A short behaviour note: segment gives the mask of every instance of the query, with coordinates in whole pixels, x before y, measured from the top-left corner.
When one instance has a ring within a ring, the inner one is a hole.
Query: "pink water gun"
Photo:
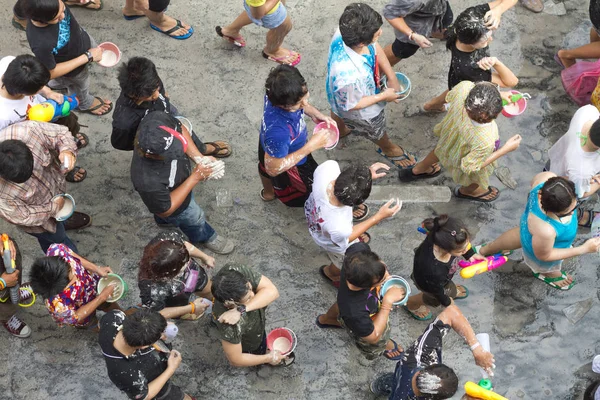
[[[499,267],[507,262],[508,258],[505,256],[497,254],[492,256],[486,257],[486,260],[463,261],[459,261],[459,265],[462,269],[460,273],[461,277],[465,279],[469,279],[476,275],[486,272],[490,271]]]

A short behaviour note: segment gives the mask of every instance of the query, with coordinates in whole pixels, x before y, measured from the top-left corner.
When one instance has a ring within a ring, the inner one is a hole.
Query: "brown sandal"
[[[215,149],[211,152],[204,153],[203,155],[207,156],[211,156],[217,158],[225,158],[231,156],[232,152],[231,147],[228,142],[222,141],[218,141],[214,142],[207,142],[203,144],[208,145],[212,145]]]

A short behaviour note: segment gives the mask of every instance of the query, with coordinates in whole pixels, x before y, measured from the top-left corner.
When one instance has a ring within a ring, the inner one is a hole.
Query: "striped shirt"
[[[27,121],[20,123],[14,124],[0,131],[0,142],[7,140],[19,140],[26,144],[33,154],[33,174],[26,182],[19,184],[0,178],[0,217],[24,231],[30,233],[56,232],[56,221],[54,217],[59,210],[57,206],[50,200],[57,194],[64,193],[66,188],[65,177],[60,171],[59,153],[65,151],[77,154],[76,142],[67,128],[61,125],[31,121]]]

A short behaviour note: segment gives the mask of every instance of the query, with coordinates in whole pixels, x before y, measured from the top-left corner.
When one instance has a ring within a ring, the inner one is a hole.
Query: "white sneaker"
[[[6,321],[1,321],[6,330],[13,335],[20,338],[28,338],[31,334],[31,329],[22,321],[14,314],[10,319]]]

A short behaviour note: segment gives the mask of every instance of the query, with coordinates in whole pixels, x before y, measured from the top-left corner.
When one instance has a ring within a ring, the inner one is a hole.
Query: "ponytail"
[[[465,244],[469,239],[469,232],[461,221],[455,218],[450,217],[446,214],[441,215],[433,218],[429,218],[423,221],[423,226],[427,231],[427,239],[445,251],[450,252],[463,248]]]

